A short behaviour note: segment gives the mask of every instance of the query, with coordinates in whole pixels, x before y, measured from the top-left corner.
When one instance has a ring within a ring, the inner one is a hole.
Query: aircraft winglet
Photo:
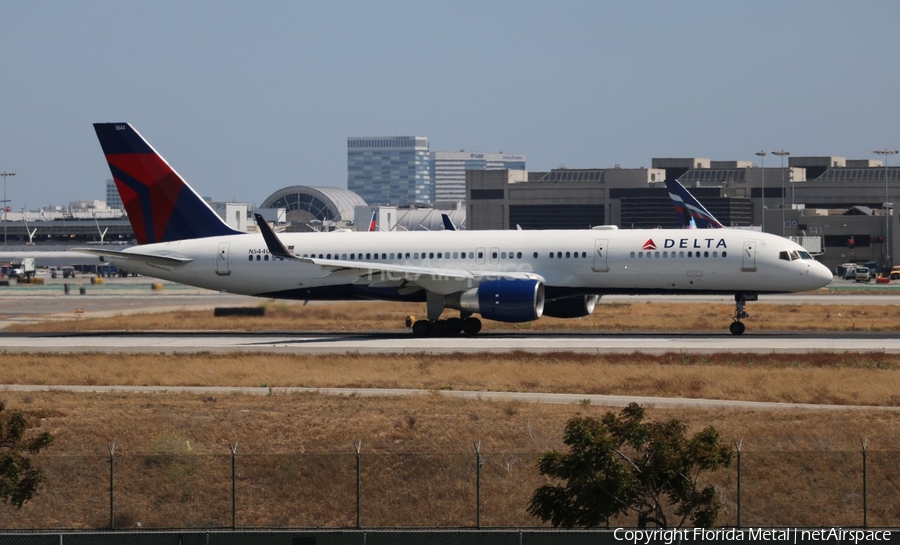
[[[264,218],[259,213],[254,214],[258,228],[264,239],[270,254],[276,257],[287,259],[300,259],[287,249]]]
[[[452,222],[449,216],[450,215],[444,214],[442,213],[441,215],[443,223],[444,229],[450,231],[456,231],[456,228]]]

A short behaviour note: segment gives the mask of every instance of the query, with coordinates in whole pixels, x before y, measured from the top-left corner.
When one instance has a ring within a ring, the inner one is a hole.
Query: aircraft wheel
[[[432,323],[432,332],[434,336],[439,337],[445,337],[449,336],[449,328],[446,320],[437,320]]]
[[[744,333],[745,329],[745,325],[741,322],[735,321],[730,326],[730,332],[734,335],[740,335]]]
[[[426,337],[430,335],[432,330],[431,323],[426,320],[419,320],[412,324],[412,329],[414,336],[419,337]]]
[[[467,336],[472,336],[476,334],[480,331],[482,326],[481,321],[477,318],[469,317],[463,321],[462,325],[462,329],[463,333]]]
[[[459,318],[448,318],[446,322],[448,330],[448,335],[451,336],[459,335],[463,328],[463,321]]]

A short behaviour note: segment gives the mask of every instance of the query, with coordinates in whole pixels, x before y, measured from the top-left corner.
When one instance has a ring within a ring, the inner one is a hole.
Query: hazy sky
[[[259,204],[276,189],[295,184],[346,187],[346,137],[351,136],[418,135],[430,137],[431,149],[526,153],[528,169],[650,166],[651,157],[707,157],[714,160],[755,159],[754,151],[785,149],[796,155],[841,155],[850,158],[873,158],[872,149],[900,148],[900,72],[898,68],[900,3],[896,1],[613,2],[589,1],[319,2],[153,1],[5,1],[0,11],[0,170],[17,172],[7,188],[14,209],[105,197],[104,184],[110,174],[91,126],[93,122],[130,122],[203,196]]]

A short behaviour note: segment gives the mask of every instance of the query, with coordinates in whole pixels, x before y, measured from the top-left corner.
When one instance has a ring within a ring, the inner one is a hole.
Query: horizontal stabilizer
[[[175,267],[184,265],[193,261],[193,258],[171,255],[162,255],[99,249],[89,248],[75,248],[73,251],[99,256],[102,258],[109,258],[140,262],[156,265],[171,267]]]

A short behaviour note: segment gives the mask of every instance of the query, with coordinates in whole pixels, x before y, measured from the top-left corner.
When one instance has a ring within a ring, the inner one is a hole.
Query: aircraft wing
[[[150,254],[128,251],[130,252],[89,248],[75,248],[73,251],[99,256],[106,259],[106,257],[136,262],[145,263],[156,266],[171,267],[175,267],[184,265],[193,261],[192,258],[172,254],[168,255]]]
[[[330,271],[329,278],[357,278],[373,287],[392,287],[408,291],[424,288],[436,293],[445,294],[452,293],[475,286],[486,279],[535,279],[543,281],[541,276],[533,273],[493,271],[473,271],[458,269],[437,268],[374,262],[355,261],[298,256],[287,249],[268,224],[260,215],[256,214],[256,222],[263,236],[270,254],[280,258],[316,265]]]

